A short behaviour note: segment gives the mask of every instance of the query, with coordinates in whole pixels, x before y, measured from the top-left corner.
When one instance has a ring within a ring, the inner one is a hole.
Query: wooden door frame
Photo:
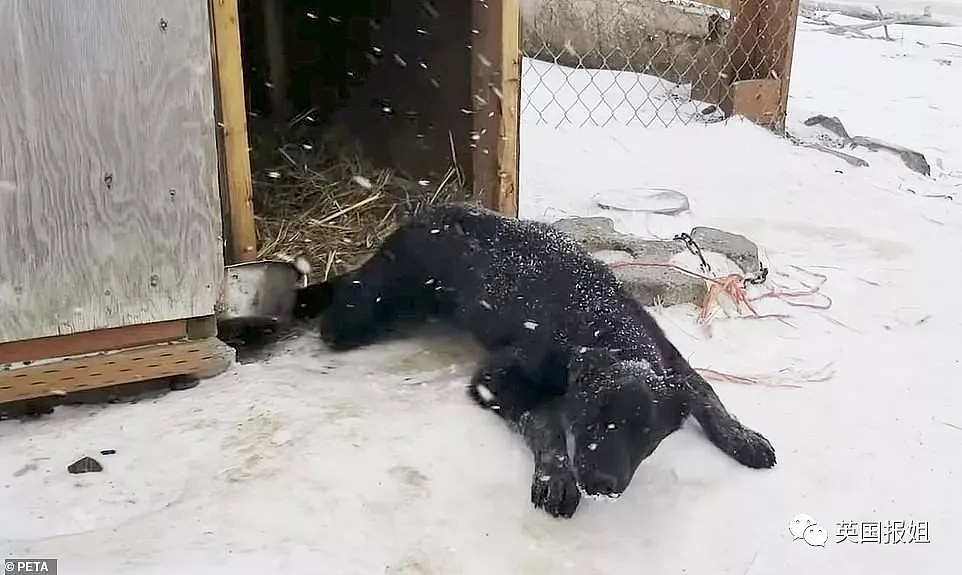
[[[485,206],[510,217],[518,217],[519,209],[520,95],[522,22],[518,0],[503,0],[496,2],[472,2],[472,28],[477,31],[471,40],[472,56],[473,138],[476,143],[473,153],[473,193]]]
[[[252,181],[242,54],[239,19],[238,0],[208,0],[210,9],[212,67],[214,76],[215,114],[218,128],[219,174],[225,241],[225,261],[229,264],[243,263],[255,260],[257,256],[257,241],[253,205]]]

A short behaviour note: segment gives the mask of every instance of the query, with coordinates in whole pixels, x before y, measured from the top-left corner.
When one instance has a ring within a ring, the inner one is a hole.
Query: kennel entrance
[[[381,240],[402,211],[416,211],[421,205],[446,200],[474,200],[510,216],[517,216],[518,118],[520,63],[520,19],[516,2],[360,0],[344,1],[300,0],[262,0],[241,3],[240,33],[242,41],[255,208],[261,257],[307,255],[316,270],[339,272]]]

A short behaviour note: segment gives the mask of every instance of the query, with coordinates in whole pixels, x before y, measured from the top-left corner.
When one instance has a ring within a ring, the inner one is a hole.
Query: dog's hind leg
[[[469,395],[481,406],[496,412],[511,424],[517,426],[523,413],[553,398],[562,396],[567,388],[567,366],[560,352],[532,351],[540,348],[527,342],[522,345],[506,345],[489,352],[474,374],[469,386]]]

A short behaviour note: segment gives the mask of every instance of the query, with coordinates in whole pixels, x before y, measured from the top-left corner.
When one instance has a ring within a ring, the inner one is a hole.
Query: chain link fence
[[[524,120],[553,125],[602,126],[613,124],[669,125],[675,123],[710,123],[723,120],[732,108],[731,83],[740,80],[774,80],[784,86],[778,72],[790,69],[782,64],[790,62],[798,0],[528,0],[520,0],[523,22],[521,107]],[[783,114],[784,98],[768,89],[768,113]],[[751,96],[757,99],[765,96],[760,92]]]

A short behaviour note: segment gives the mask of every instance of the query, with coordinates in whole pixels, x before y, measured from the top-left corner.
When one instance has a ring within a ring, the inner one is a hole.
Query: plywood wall
[[[223,269],[220,206],[218,197],[208,11],[207,0],[72,0],[68,1],[0,0],[0,342],[212,314]]]

